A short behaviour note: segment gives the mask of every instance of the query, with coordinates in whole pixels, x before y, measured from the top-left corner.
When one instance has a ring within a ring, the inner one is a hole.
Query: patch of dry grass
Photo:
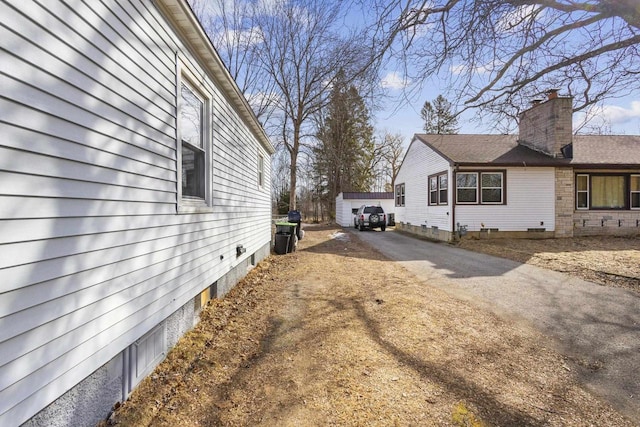
[[[608,286],[622,287],[640,292],[640,236],[628,237],[598,236],[596,237],[581,237],[562,239],[483,239],[479,240],[469,239],[462,240],[458,245],[462,248],[484,253],[567,273],[586,280]]]
[[[130,426],[318,426],[335,425],[382,426],[395,425],[490,426],[633,426],[610,407],[579,387],[559,354],[546,345],[543,336],[457,299],[420,280],[359,241],[331,227],[309,227],[297,253],[267,258],[223,299],[213,301],[203,312],[201,322],[176,345],[167,358],[115,413],[109,422]]]

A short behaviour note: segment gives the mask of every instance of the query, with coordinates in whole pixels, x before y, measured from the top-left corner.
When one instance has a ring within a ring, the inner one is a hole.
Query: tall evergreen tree
[[[437,134],[457,134],[459,129],[457,116],[455,114],[452,110],[452,104],[445,98],[439,94],[433,102],[433,106],[429,101],[426,101],[421,111],[421,116],[425,122],[424,129],[426,133]]]
[[[316,179],[323,189],[323,200],[330,213],[335,211],[335,196],[343,191],[368,191],[375,180],[371,167],[375,153],[375,143],[368,108],[355,86],[346,84],[344,75],[341,71],[337,77],[331,91],[328,105],[319,120],[317,135],[319,143],[313,150]]]

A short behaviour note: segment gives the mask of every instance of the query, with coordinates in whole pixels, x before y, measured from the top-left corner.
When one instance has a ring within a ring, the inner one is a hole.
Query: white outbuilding
[[[358,208],[363,205],[372,205],[381,206],[387,214],[387,217],[394,212],[394,197],[393,192],[341,192],[336,198],[336,223],[344,227],[353,226],[354,220],[354,215]]]

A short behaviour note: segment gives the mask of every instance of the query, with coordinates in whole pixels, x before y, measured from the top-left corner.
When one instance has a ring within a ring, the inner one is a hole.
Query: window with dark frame
[[[640,174],[587,173],[580,173],[575,175],[575,188],[576,210],[617,210],[640,209]]]
[[[458,172],[456,175],[456,202],[459,204],[477,204],[478,200],[478,173],[474,172]]]
[[[502,204],[503,202],[502,196],[503,196],[503,172],[481,172],[481,204]]]
[[[395,206],[399,206],[400,207],[405,206],[405,184],[403,183],[395,186]]]
[[[505,193],[505,171],[465,171],[463,172],[457,172],[455,176],[456,186],[456,204],[494,204],[496,205],[506,204]]]
[[[182,159],[181,163],[182,193],[182,198],[200,199],[205,200],[205,152],[204,121],[204,101],[195,94],[195,91],[184,82],[182,82],[180,90],[179,121],[181,140],[181,155]]]
[[[618,175],[606,175],[608,176],[593,175],[590,180],[591,192],[590,196],[591,202],[591,208],[596,209],[624,209],[625,205],[625,177]]]
[[[445,173],[441,173],[429,176],[428,180],[429,192],[428,205],[448,205],[448,176],[447,172],[443,172]]]
[[[437,176],[430,176],[429,179],[429,204],[432,205],[437,205],[438,203],[438,191]]]
[[[444,205],[448,204],[448,175],[449,174],[445,173],[438,176],[439,201],[439,205]]]

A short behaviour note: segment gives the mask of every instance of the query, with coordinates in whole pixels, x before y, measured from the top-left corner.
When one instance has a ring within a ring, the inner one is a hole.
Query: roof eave
[[[262,126],[234,80],[228,71],[197,18],[185,0],[154,0],[160,10],[190,46],[192,50],[204,63],[211,76],[221,87],[240,115],[267,152],[271,155],[275,153],[275,149]]]
[[[418,140],[428,147],[448,162],[450,166],[454,166],[459,163],[455,161],[443,153],[442,152],[427,141],[423,139],[418,135],[420,134],[415,134],[414,136],[414,140]]]
[[[491,163],[483,162],[458,162],[456,166],[463,167],[550,167],[567,166],[570,164],[552,163],[529,163],[525,162],[489,162]]]
[[[589,169],[640,169],[640,164],[636,163],[637,164],[619,164],[609,163],[605,164],[605,163],[600,164],[590,163],[571,163],[568,165],[574,168]]]

